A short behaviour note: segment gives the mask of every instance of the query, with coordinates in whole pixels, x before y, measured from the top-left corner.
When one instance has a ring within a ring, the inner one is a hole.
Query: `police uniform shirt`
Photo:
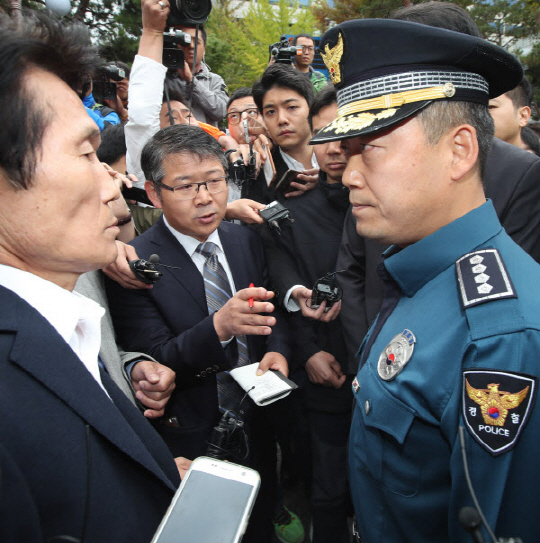
[[[540,441],[535,433],[540,423],[540,407],[535,406],[540,347],[540,267],[512,241],[501,226],[489,199],[485,204],[416,243],[386,258],[386,268],[402,289],[401,298],[383,326],[353,384],[355,403],[349,451],[351,488],[363,543],[404,543],[471,542],[471,536],[458,523],[459,510],[473,504],[465,479],[458,434],[459,425],[465,427],[466,454],[474,488],[487,520],[498,537],[520,536],[525,542],[538,541],[540,522],[535,498],[540,481]]]

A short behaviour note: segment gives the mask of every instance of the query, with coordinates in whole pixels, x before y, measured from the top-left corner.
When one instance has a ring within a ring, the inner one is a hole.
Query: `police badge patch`
[[[394,379],[403,369],[410,359],[414,350],[414,346],[416,339],[413,333],[406,328],[401,334],[395,336],[385,348],[381,354],[378,361],[378,373],[381,379],[388,381]]]
[[[515,444],[528,419],[533,407],[536,395],[537,381],[536,377],[516,373],[497,370],[468,370],[463,372],[463,416],[468,430],[479,444],[494,456],[504,453],[511,449]]]

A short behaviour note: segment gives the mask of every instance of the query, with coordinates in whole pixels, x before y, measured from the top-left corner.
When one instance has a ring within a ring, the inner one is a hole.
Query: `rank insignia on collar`
[[[517,298],[515,291],[499,251],[495,249],[483,249],[462,256],[456,263],[456,270],[463,307],[467,308],[490,301],[505,298]]]
[[[482,447],[495,456],[508,451],[514,446],[528,419],[533,406],[536,395],[537,381],[536,377],[516,373],[497,370],[469,370],[463,372],[463,417],[468,430],[474,438]]]
[[[413,333],[406,328],[401,334],[395,336],[385,348],[379,358],[377,367],[380,378],[386,381],[392,380],[401,372],[412,356],[416,339]]]
[[[321,56],[327,67],[333,83],[336,84],[341,82],[341,70],[340,63],[344,49],[343,37],[340,31],[338,40],[336,45],[330,49],[328,42],[325,46],[325,53],[320,52]]]

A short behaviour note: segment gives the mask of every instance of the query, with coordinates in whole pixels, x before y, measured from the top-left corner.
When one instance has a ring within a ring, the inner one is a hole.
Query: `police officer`
[[[349,161],[342,180],[349,188],[358,234],[390,245],[378,270],[387,286],[382,309],[360,349],[360,369],[353,383],[355,402],[349,453],[351,489],[363,543],[392,542],[463,542],[472,540],[457,519],[462,508],[474,504],[465,475],[466,464],[488,526],[499,536],[536,541],[540,523],[533,497],[540,482],[539,443],[534,430],[540,422],[540,407],[534,407],[540,366],[535,358],[540,349],[540,268],[503,230],[490,201],[485,198],[480,177],[494,133],[487,106],[489,98],[504,93],[518,83],[523,75],[519,62],[504,50],[478,38],[409,22],[385,20],[358,20],[340,24],[324,34],[320,48],[338,93],[338,118],[320,131],[312,143],[341,140]],[[464,456],[459,446],[463,434]]]

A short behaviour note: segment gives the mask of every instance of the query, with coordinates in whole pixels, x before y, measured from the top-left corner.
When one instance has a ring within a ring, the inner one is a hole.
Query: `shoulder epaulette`
[[[501,256],[497,249],[490,248],[480,250],[466,254],[456,261],[456,270],[462,304],[465,309],[471,307],[491,301],[507,298],[518,298]]]

